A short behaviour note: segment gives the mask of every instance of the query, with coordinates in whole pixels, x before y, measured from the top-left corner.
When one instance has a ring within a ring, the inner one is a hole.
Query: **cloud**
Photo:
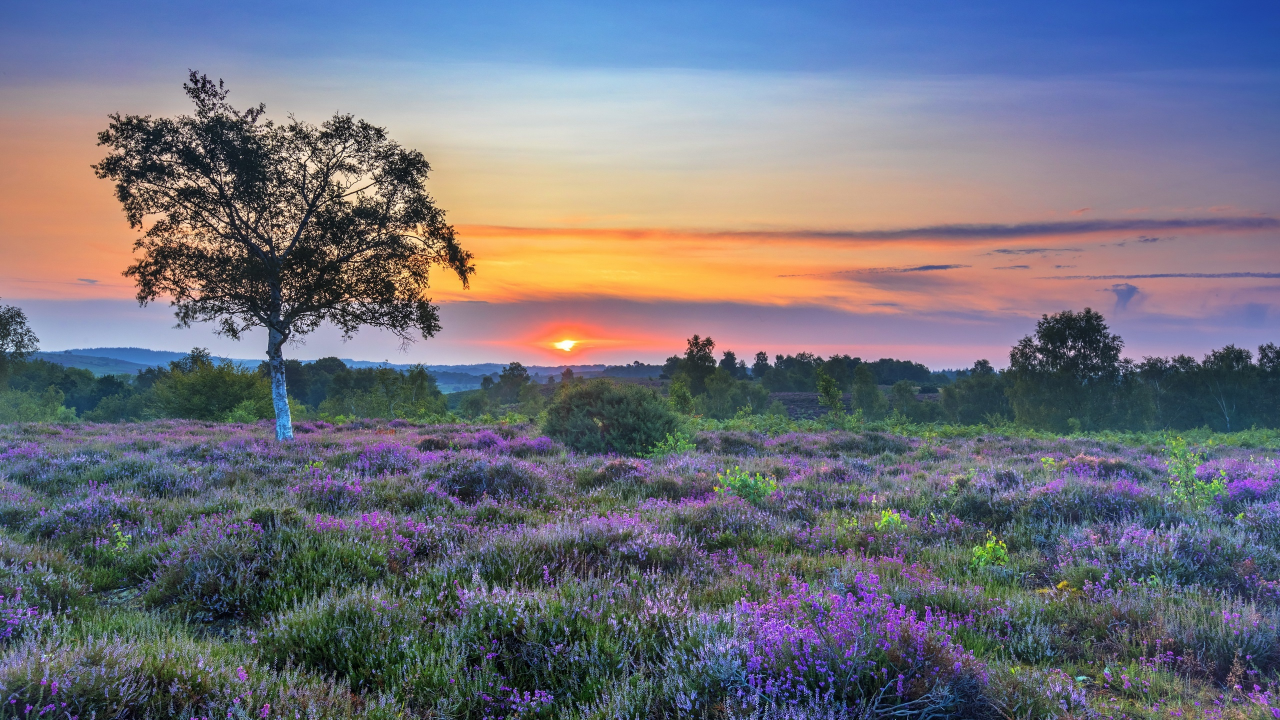
[[[1055,269],[1060,269],[1073,268],[1077,266],[1073,265],[1054,265]]]
[[[1041,255],[1053,252],[1081,252],[1082,248],[1031,248],[1021,249],[999,248],[987,254],[1016,255]]]
[[[537,228],[477,225],[459,226],[461,233],[547,235],[644,239],[655,239],[675,235],[713,239],[793,239],[836,240],[985,239],[1097,234],[1107,232],[1135,232],[1175,230],[1258,231],[1280,229],[1280,219],[1265,217],[1219,217],[1215,218],[1092,220],[999,224],[950,224],[894,229],[864,230],[818,230],[802,229],[779,231],[688,231],[652,228]],[[1042,249],[1037,252],[1080,250],[1076,248]]]
[[[887,267],[837,271],[825,273],[784,274],[776,277],[819,277],[856,276],[882,274],[896,274],[940,271],[967,268],[972,266],[957,264],[909,266],[905,267]]]
[[[1115,294],[1116,299],[1115,310],[1120,311],[1125,310],[1132,299],[1140,292],[1138,287],[1128,283],[1119,283],[1112,286],[1106,290]]]
[[[76,278],[79,282],[91,285],[96,285],[99,281],[95,279],[83,278]]]
[[[1071,212],[1072,215],[1082,215],[1091,211],[1092,207],[1084,207]]]
[[[941,271],[966,268],[970,267],[969,265],[953,264],[939,264],[935,265],[926,265],[896,268],[875,268],[864,271],[854,271],[856,272],[879,273],[907,273]]]
[[[1268,272],[1229,272],[1225,273],[1171,273],[1120,275],[1086,275],[1064,276],[1050,276],[1035,279],[1066,280],[1126,280],[1180,278],[1205,279],[1242,279],[1247,278],[1280,279],[1280,273]]]
[[[1152,244],[1160,242],[1166,242],[1177,238],[1170,236],[1163,237],[1141,235],[1136,238],[1123,240],[1113,244],[1118,247],[1124,247],[1131,242],[1136,242],[1142,244]]]
[[[998,270],[1017,270],[1030,269],[1030,265],[1013,265],[1011,266],[1003,266],[992,268]]]

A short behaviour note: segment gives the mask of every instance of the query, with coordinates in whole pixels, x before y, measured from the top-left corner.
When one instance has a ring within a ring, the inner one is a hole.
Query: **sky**
[[[88,167],[104,155],[95,138],[113,112],[161,116],[189,112],[180,86],[191,68],[225,80],[238,107],[265,102],[270,117],[321,121],[338,111],[363,117],[431,160],[429,190],[477,261],[470,289],[441,272],[432,283],[444,330],[407,348],[386,334],[367,330],[346,342],[324,327],[287,351],[303,360],[327,355],[394,362],[661,362],[695,332],[740,355],[811,352],[912,359],[936,368],[969,366],[978,357],[1007,365],[1008,349],[1045,313],[1090,307],[1102,312],[1136,358],[1280,341],[1280,7],[1273,2],[605,2],[591,2],[7,3],[0,7],[0,299],[25,309],[45,350],[124,345],[253,357],[266,351],[261,332],[233,342],[202,326],[179,330],[165,302],[140,307],[122,270],[131,263],[134,238],[109,185]],[[564,338],[579,341],[568,354],[552,345]]]

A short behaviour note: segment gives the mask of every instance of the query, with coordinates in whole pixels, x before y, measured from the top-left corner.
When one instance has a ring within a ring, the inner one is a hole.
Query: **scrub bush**
[[[558,392],[548,410],[544,432],[580,453],[615,453],[640,457],[668,435],[676,432],[679,422],[678,416],[664,399],[655,392],[639,385],[615,383],[602,379],[582,383],[566,384]]]

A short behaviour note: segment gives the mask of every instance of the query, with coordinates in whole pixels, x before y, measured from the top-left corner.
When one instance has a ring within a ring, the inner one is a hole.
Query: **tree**
[[[527,370],[520,362],[513,362],[502,369],[498,380],[494,387],[497,397],[497,401],[501,404],[511,404],[519,401],[521,389],[532,381]]]
[[[816,384],[819,397],[819,404],[828,407],[832,420],[841,421],[845,414],[845,410],[842,391],[837,380],[829,374],[820,366],[816,371]]]
[[[854,408],[862,410],[864,418],[871,420],[878,419],[884,415],[888,407],[888,402],[878,387],[873,372],[866,364],[860,364],[853,370],[852,397]]]
[[[713,353],[715,344],[710,336],[704,339],[695,334],[688,341],[685,355],[680,364],[679,371],[688,376],[690,392],[694,395],[700,395],[706,391],[706,379],[716,370],[717,366]]]
[[[17,306],[0,306],[0,388],[6,383],[12,365],[25,359],[38,349],[38,339],[32,330],[28,327],[25,313]]]
[[[1010,419],[1011,412],[1004,379],[992,366],[987,359],[975,361],[972,369],[959,372],[955,382],[941,389],[942,409],[953,422],[972,425],[986,422],[995,426]]]
[[[751,368],[752,377],[755,379],[761,379],[770,368],[768,360],[768,356],[764,351],[760,351],[755,354],[754,362]]]
[[[1086,307],[1082,312],[1065,311],[1051,315],[1044,315],[1037,324],[1035,335],[1024,337],[1010,352],[1010,371],[1014,381],[1009,391],[1015,415],[1019,421],[1032,426],[1060,431],[1103,427],[1122,407],[1121,389],[1125,367],[1121,362],[1122,338],[1110,332],[1102,315]]]
[[[1213,350],[1204,357],[1201,368],[1206,396],[1213,409],[1214,425],[1218,425],[1217,420],[1221,421],[1220,428],[1228,433],[1243,426],[1239,421],[1241,415],[1249,415],[1250,407],[1257,396],[1257,369],[1252,362],[1252,355],[1249,350],[1228,345],[1220,350]],[[1237,421],[1233,429],[1233,420]]]
[[[718,367],[723,370],[729,373],[732,378],[736,380],[742,380],[746,379],[748,373],[745,361],[739,361],[736,356],[735,352],[731,350],[726,350],[723,355]]]
[[[145,230],[134,246],[143,256],[124,272],[136,282],[141,305],[169,295],[180,326],[216,321],[220,333],[236,339],[252,327],[265,327],[278,439],[293,438],[282,347],[329,321],[349,337],[364,325],[388,329],[408,344],[417,333],[428,339],[439,330],[438,310],[425,295],[432,265],[448,268],[467,286],[474,266],[424,187],[431,166],[420,152],[404,148],[388,138],[384,129],[339,113],[318,126],[291,118],[281,125],[266,119],[264,104],[239,112],[228,103],[224,84],[192,71],[183,89],[195,105],[195,115],[170,118],[113,114],[98,143],[111,151],[94,169],[99,178],[113,180],[130,226]]]

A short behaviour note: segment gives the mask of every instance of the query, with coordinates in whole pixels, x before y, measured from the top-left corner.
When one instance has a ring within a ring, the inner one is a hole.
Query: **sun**
[[[566,352],[570,352],[579,341],[567,339],[552,344],[553,347]]]

